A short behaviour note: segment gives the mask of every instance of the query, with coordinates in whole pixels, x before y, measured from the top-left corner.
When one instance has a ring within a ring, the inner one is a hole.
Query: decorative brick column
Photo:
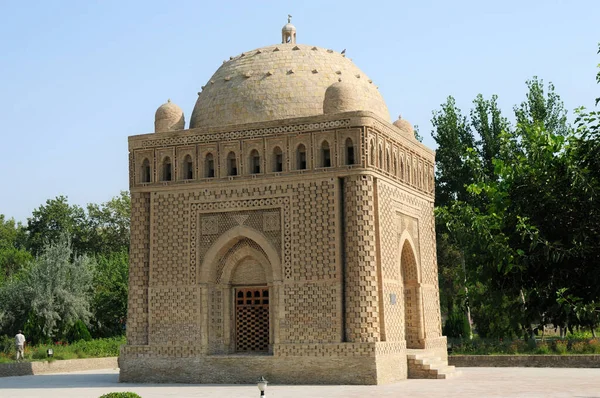
[[[344,216],[346,221],[344,234],[345,247],[345,322],[346,338],[348,342],[378,342],[380,338],[379,307],[377,271],[375,215],[374,177],[365,175],[356,175],[344,177]]]
[[[131,233],[129,275],[128,315],[127,324],[127,345],[148,345],[148,295],[150,240],[150,193],[139,193],[131,192]]]

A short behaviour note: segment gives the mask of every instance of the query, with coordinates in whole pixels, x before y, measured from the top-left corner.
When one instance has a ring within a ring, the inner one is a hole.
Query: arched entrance
[[[417,264],[414,251],[412,246],[407,238],[402,245],[401,254],[401,270],[404,294],[404,313],[405,337],[407,348],[423,348],[422,324],[420,290]]]
[[[210,325],[207,342],[211,353],[267,353],[276,341],[276,326],[271,320],[276,319],[273,297],[276,297],[281,275],[279,256],[263,234],[248,227],[235,227],[223,234],[211,247],[203,259],[200,276],[207,282],[208,294],[216,295],[215,305],[211,304],[206,318]],[[222,305],[218,304],[220,296]]]

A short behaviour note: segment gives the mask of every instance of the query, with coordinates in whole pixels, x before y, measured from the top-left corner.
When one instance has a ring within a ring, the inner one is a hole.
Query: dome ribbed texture
[[[354,103],[353,110],[371,111],[386,120],[390,120],[388,109],[382,97],[376,87],[363,72],[348,59],[336,52],[306,45],[288,43],[266,47],[244,53],[223,64],[208,81],[199,95],[190,120],[190,128],[209,127],[284,119],[289,118],[322,115],[326,89],[342,78],[345,84],[353,88],[349,91],[360,93],[360,97]]]

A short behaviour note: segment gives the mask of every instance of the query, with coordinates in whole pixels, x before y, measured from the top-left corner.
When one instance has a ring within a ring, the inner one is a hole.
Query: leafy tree
[[[31,338],[43,341],[54,338],[62,338],[78,319],[87,322],[90,317],[90,301],[94,261],[87,257],[74,254],[71,242],[67,235],[63,233],[55,243],[49,243],[43,247],[39,256],[35,259],[30,267],[17,277],[11,278],[4,286],[0,287],[0,321],[4,328],[13,330],[24,327]]]
[[[554,84],[548,83],[547,95],[545,92],[543,80],[533,77],[533,79],[526,82],[528,89],[526,96],[526,100],[514,108],[517,123],[524,128],[530,128],[536,124],[541,124],[546,131],[559,135],[567,135],[568,129],[566,115],[566,111],[560,98],[554,91]]]
[[[474,147],[475,141],[467,119],[456,106],[454,98],[449,96],[446,103],[442,104],[440,111],[434,112],[432,120],[433,128],[432,135],[438,146],[436,153],[436,205],[443,206],[448,204],[455,200],[465,200],[467,196],[466,191],[466,186],[473,182],[473,175],[471,170],[465,163],[465,155],[468,149]]]
[[[511,130],[508,120],[502,115],[497,103],[497,96],[493,95],[490,100],[485,100],[480,93],[473,102],[475,107],[471,111],[471,122],[475,131],[477,132],[479,139],[476,143],[476,147],[482,166],[484,174],[487,178],[491,178],[494,170],[493,160],[499,156],[500,148],[500,133]]]
[[[108,337],[122,334],[124,324],[127,314],[128,280],[128,253],[125,251],[105,255],[97,256],[97,265],[95,269],[93,282],[94,288],[94,294],[92,302],[92,311],[94,315],[91,322],[92,326],[92,332],[95,337]]]
[[[129,193],[126,191],[122,191],[119,196],[113,198],[109,201],[100,205],[94,204],[87,205],[88,222],[90,233],[90,249],[93,253],[104,254],[115,252],[127,251],[129,249],[130,229],[130,219],[131,205]]]
[[[76,253],[86,253],[89,248],[89,232],[87,226],[86,215],[84,209],[76,205],[70,206],[65,196],[58,196],[57,198],[47,200],[45,204],[34,210],[31,218],[28,218],[28,223],[26,228],[28,233],[27,240],[27,248],[32,254],[36,255],[40,254],[47,243],[57,242],[63,234],[67,233],[71,237],[73,248]]]
[[[0,214],[0,285],[8,278],[26,266],[32,260],[32,256],[24,249],[22,248],[25,238],[24,228],[20,223],[16,223],[14,219],[6,219],[5,216]]]

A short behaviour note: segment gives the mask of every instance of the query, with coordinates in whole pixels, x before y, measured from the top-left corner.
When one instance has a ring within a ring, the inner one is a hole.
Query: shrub
[[[112,393],[105,394],[98,398],[141,398],[138,394],[131,392],[110,392]]]
[[[567,353],[567,345],[568,345],[567,341],[561,340],[556,340],[554,343],[554,348],[555,352],[562,355]]]
[[[452,312],[444,325],[443,334],[449,337],[458,338],[470,338],[470,329],[469,325],[468,320],[464,313],[457,311]]]
[[[595,354],[600,354],[600,339],[596,338],[591,340],[590,340],[589,344],[591,352]]]
[[[67,339],[69,343],[74,342],[82,340],[91,341],[92,339],[91,335],[87,327],[83,321],[77,320],[71,328],[67,334]]]
[[[7,335],[3,335],[1,336],[0,337],[0,353],[11,354],[15,351],[15,339]]]
[[[551,353],[551,349],[549,345],[545,342],[542,342],[538,343],[536,348],[535,351],[536,354],[547,355]]]
[[[583,340],[585,341],[577,341],[572,343],[571,347],[571,351],[572,353],[581,354],[585,354],[592,353],[592,348],[587,341]]]

